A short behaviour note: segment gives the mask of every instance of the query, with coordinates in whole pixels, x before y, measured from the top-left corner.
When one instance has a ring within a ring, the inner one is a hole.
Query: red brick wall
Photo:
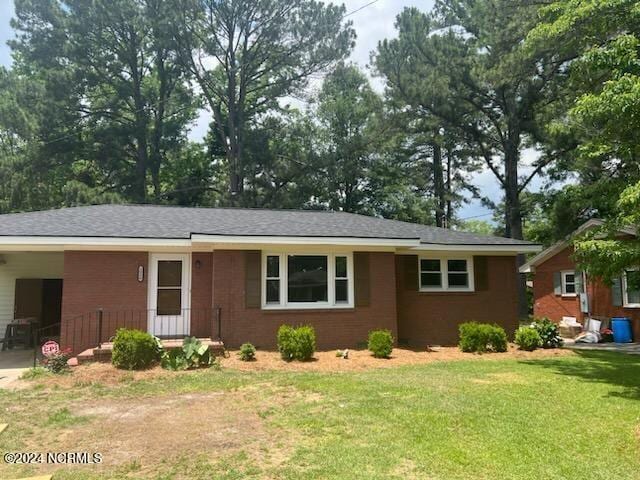
[[[304,324],[313,326],[316,332],[318,350],[352,347],[366,340],[369,331],[376,328],[385,328],[391,330],[396,337],[396,309],[394,253],[370,253],[371,301],[369,306],[343,310],[265,310],[245,307],[245,251],[223,251],[219,250],[214,252],[213,300],[216,307],[221,307],[222,319],[222,335],[226,346],[236,347],[245,342],[250,342],[260,348],[271,349],[276,348],[276,333],[279,326],[283,324],[299,325]]]
[[[61,342],[63,346],[80,345],[86,349],[96,343],[97,331],[96,309],[102,308],[106,311],[103,321],[103,336],[109,337],[118,325],[126,320],[127,324],[139,322],[139,328],[146,330],[147,320],[144,312],[147,308],[147,282],[148,254],[144,252],[101,252],[67,251],[64,255],[64,274],[63,285]],[[138,282],[137,277],[139,265],[145,266],[145,277],[143,282]]]
[[[580,312],[579,299],[576,297],[564,297],[554,293],[553,277],[555,272],[559,272],[565,270],[575,270],[575,264],[570,257],[573,253],[573,247],[568,247],[536,267],[533,282],[534,304],[534,317],[547,317],[556,322],[561,321],[563,316],[568,316],[575,317],[581,322],[582,316]]]
[[[553,273],[564,270],[575,270],[575,264],[570,257],[573,253],[573,247],[568,247],[536,267],[534,278],[534,315],[538,317],[545,316],[558,323],[565,316],[576,316],[580,322],[585,317],[580,311],[579,300],[575,297],[563,297],[554,294],[553,285]],[[635,341],[640,340],[640,309],[619,307],[615,307],[612,303],[611,288],[600,280],[589,278],[587,284],[587,289],[590,305],[591,314],[600,317],[629,317],[632,321],[632,325]]]
[[[472,292],[419,292],[415,287],[411,289],[404,285],[404,265],[399,255],[396,262],[398,319],[398,339],[407,341],[412,345],[422,347],[429,345],[453,345],[458,343],[458,324],[470,321],[496,323],[504,327],[511,336],[518,324],[517,279],[516,258],[512,256],[502,256],[488,257],[488,290]]]
[[[612,301],[611,288],[601,281],[589,281],[588,290],[591,303],[592,314],[595,316],[610,317],[626,317],[631,319],[634,341],[640,341],[640,309],[634,308],[625,308],[621,306],[613,306]]]
[[[212,297],[213,255],[210,251],[206,253],[192,253],[192,260],[191,304],[191,334],[198,337],[210,337],[212,334]]]

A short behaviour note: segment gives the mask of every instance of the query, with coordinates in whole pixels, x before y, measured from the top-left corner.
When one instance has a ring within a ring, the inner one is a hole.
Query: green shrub
[[[122,328],[118,330],[113,342],[112,363],[115,367],[128,370],[138,370],[148,368],[159,359],[158,345],[155,337],[145,332],[138,330]]]
[[[289,361],[295,358],[297,346],[295,329],[288,325],[281,325],[278,330],[277,335],[277,341],[278,349],[281,355],[282,359]]]
[[[542,341],[542,348],[557,348],[563,346],[563,341],[559,333],[559,330],[557,325],[546,317],[541,319],[535,320],[531,326],[537,331]]]
[[[311,359],[314,355],[316,343],[316,338],[314,329],[309,326],[302,326],[295,328],[287,325],[283,325],[278,329],[277,338],[278,348],[283,359],[288,361],[293,360],[305,361]]]
[[[313,358],[316,346],[316,338],[314,329],[309,326],[301,326],[296,329],[297,345],[298,343],[296,359],[302,361],[307,361]]]
[[[238,353],[240,360],[245,361],[251,361],[255,360],[256,349],[250,342],[242,344]]]
[[[374,357],[379,358],[387,358],[390,356],[393,349],[393,342],[394,340],[390,331],[388,330],[382,329],[380,330],[374,330],[369,332],[368,341],[368,349],[372,352]]]
[[[464,352],[477,352],[481,353],[490,351],[497,352],[505,352],[507,349],[507,337],[503,328],[497,325],[485,324],[474,322],[469,322],[459,325],[459,331],[460,335],[459,348]]]
[[[531,327],[520,327],[515,334],[515,342],[521,350],[532,351],[542,346],[542,340],[537,330]]]

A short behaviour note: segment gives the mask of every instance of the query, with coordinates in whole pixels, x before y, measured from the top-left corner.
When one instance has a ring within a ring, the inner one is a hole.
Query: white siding
[[[48,279],[63,278],[64,254],[58,252],[54,253],[34,252],[6,253],[0,254],[0,259],[4,259],[5,263],[0,262],[0,337],[4,336],[6,325],[13,317],[14,308],[15,280],[19,278],[44,278]]]

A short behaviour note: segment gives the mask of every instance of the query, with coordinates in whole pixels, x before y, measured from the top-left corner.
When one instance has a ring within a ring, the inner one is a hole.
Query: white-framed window
[[[640,270],[637,269],[625,270],[622,279],[623,306],[629,308],[640,308]]]
[[[576,276],[575,271],[571,270],[561,271],[561,295],[569,297],[576,296],[577,292],[576,283]]]
[[[325,253],[264,252],[262,262],[262,303],[264,309],[352,308],[354,304],[353,268],[353,257],[351,253],[323,254]]]
[[[432,257],[424,256],[419,258],[419,278],[421,291],[474,291],[473,265],[473,261],[472,257]]]

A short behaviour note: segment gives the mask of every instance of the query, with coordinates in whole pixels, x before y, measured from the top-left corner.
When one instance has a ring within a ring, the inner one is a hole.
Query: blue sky
[[[365,6],[372,0],[343,0],[349,13],[364,6],[366,7],[348,17],[353,22],[358,36],[356,46],[351,56],[351,60],[364,68],[368,65],[370,52],[375,49],[379,40],[395,36],[394,21],[396,16],[404,7],[413,6],[425,11],[430,9],[433,5],[433,0],[379,0],[371,5]],[[13,0],[0,0],[0,65],[10,66],[11,62],[10,51],[6,43],[13,35],[9,23],[14,12],[13,7]],[[501,196],[501,191],[497,181],[489,171],[485,171],[473,177],[473,182],[482,190],[483,194],[497,202]],[[465,205],[459,212],[460,218],[481,216],[478,218],[490,220],[491,216],[487,209],[474,200],[469,205]],[[203,111],[200,117],[192,128],[190,135],[193,139],[199,140],[204,136],[211,118],[209,112]],[[532,160],[535,156],[535,152],[525,152],[525,159]],[[379,89],[380,83],[374,79],[374,83]],[[538,182],[532,185],[537,188]]]

